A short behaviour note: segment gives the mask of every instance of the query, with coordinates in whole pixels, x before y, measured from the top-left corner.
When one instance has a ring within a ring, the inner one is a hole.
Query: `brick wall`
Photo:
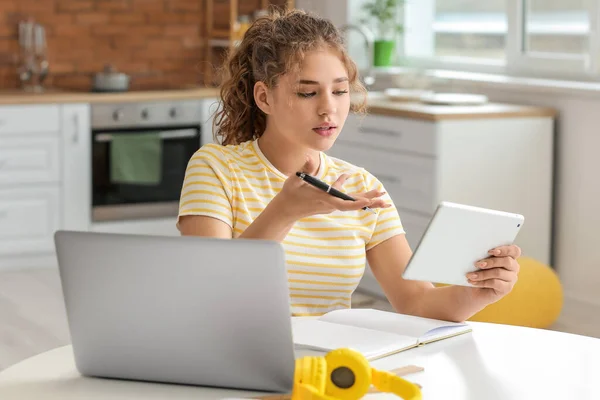
[[[0,0],[0,89],[13,88],[20,86],[16,75],[18,46],[18,22],[29,15],[46,28],[50,71],[48,86],[67,89],[90,90],[93,73],[100,71],[106,63],[111,63],[119,70],[132,75],[131,88],[144,89],[174,87],[202,83],[203,59],[204,0]]]

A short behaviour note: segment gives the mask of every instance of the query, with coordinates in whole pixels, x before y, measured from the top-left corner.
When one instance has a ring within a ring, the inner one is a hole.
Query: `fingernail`
[[[467,277],[470,279],[475,279],[479,276],[475,273],[469,273],[468,275],[467,273]]]
[[[488,264],[485,262],[480,262],[476,264],[478,267],[482,268],[486,266]]]

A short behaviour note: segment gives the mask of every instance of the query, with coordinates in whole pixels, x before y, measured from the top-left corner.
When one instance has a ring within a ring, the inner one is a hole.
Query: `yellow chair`
[[[489,305],[468,320],[472,321],[489,322],[538,328],[548,328],[556,321],[560,314],[563,303],[563,289],[557,274],[553,269],[532,258],[520,257],[518,261],[520,265],[520,270],[518,280],[511,292],[500,300],[495,303]]]

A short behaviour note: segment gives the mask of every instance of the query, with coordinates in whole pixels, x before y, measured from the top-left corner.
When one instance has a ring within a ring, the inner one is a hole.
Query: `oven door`
[[[173,217],[177,216],[180,195],[188,161],[201,145],[200,127],[188,127],[144,129],[143,132],[154,131],[160,139],[160,156],[150,158],[151,162],[159,162],[161,166],[151,165],[149,166],[160,172],[158,180],[150,183],[146,182],[140,183],[115,179],[114,169],[111,169],[111,162],[115,162],[115,158],[110,156],[115,136],[141,133],[139,129],[102,130],[92,132],[92,221],[112,221],[138,219]],[[135,148],[127,150],[135,152]]]

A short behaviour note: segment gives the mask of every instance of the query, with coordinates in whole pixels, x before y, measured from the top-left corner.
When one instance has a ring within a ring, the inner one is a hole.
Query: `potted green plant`
[[[397,22],[397,12],[401,6],[405,3],[405,0],[371,0],[364,4],[362,8],[367,16],[359,21],[364,24],[370,25],[375,34],[373,66],[388,66],[392,64],[392,61],[397,39],[397,35],[403,32],[403,25]]]

